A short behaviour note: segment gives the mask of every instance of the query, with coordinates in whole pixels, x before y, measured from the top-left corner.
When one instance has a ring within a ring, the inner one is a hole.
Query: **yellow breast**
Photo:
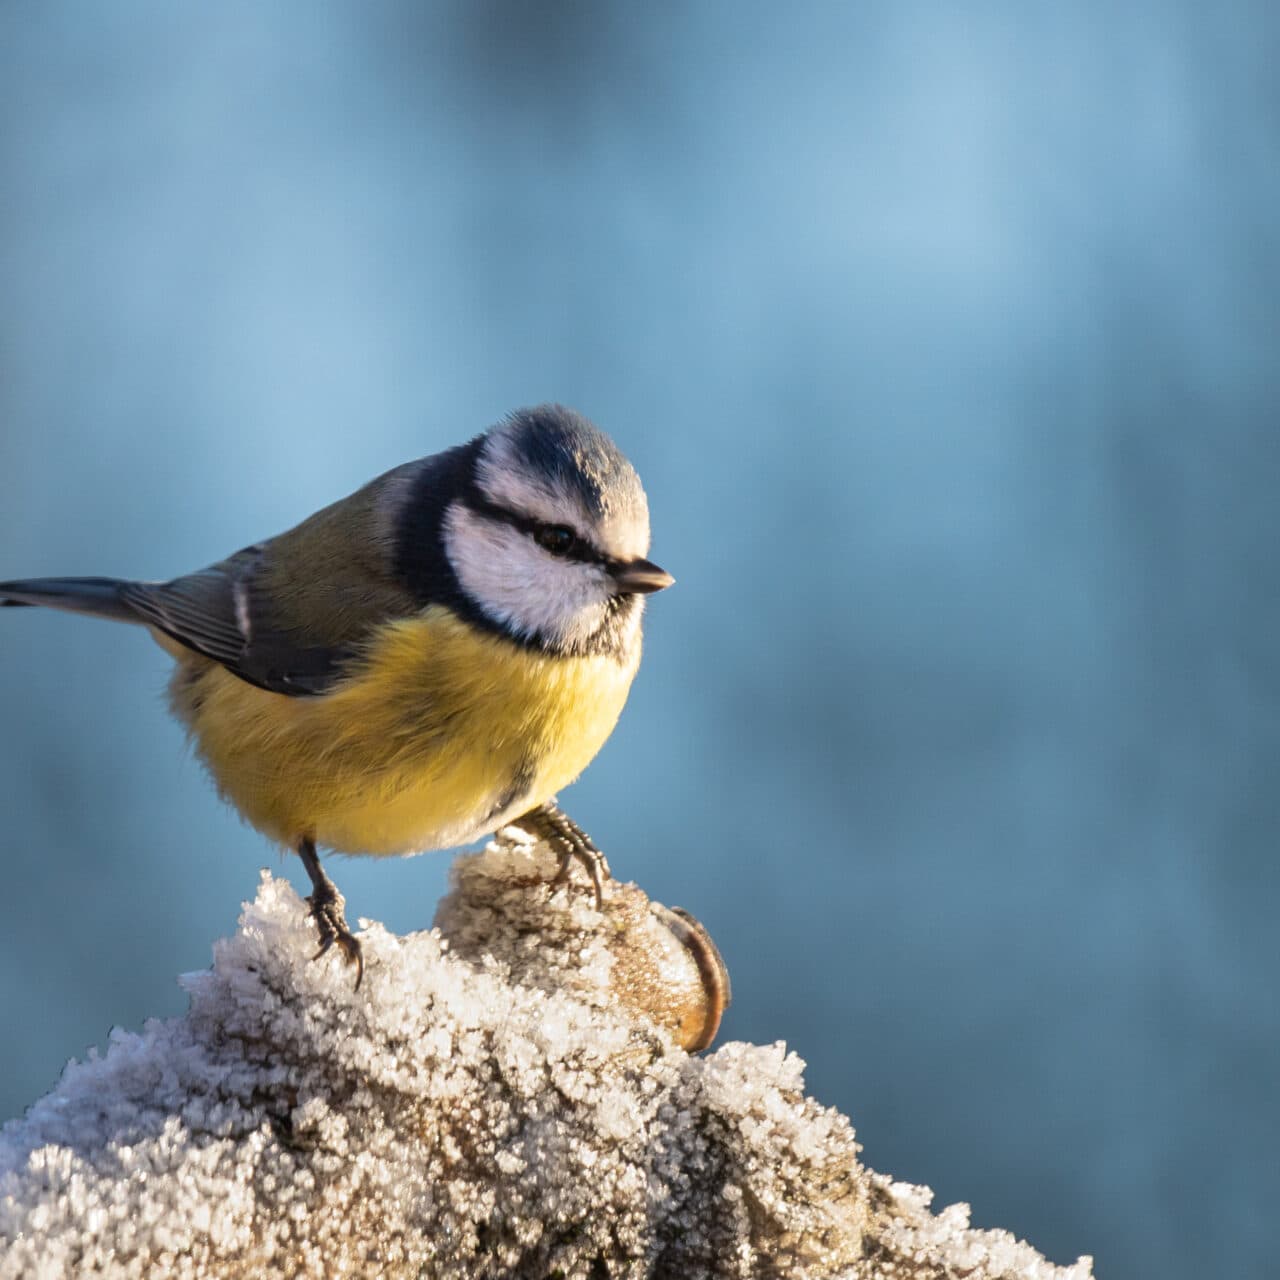
[[[621,711],[639,660],[639,641],[624,663],[606,655],[570,658],[543,655],[469,626],[443,607],[433,606],[416,617],[381,628],[361,665],[324,696],[296,697],[270,693],[243,682],[216,663],[165,643],[180,661],[171,686],[171,701],[223,794],[254,825],[276,840],[291,844],[304,835],[340,852],[394,854],[451,846],[478,838],[545,800],[579,775],[608,737]]]

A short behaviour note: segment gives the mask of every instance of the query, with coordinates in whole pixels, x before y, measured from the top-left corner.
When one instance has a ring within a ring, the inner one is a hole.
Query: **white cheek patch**
[[[491,618],[525,636],[539,635],[566,647],[585,645],[606,620],[611,591],[607,573],[598,565],[551,556],[525,533],[508,524],[485,518],[456,501],[447,510],[443,526],[445,550],[462,588]]]

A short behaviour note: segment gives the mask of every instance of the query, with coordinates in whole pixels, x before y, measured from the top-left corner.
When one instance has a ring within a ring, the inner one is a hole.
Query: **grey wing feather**
[[[233,580],[224,573],[211,568],[167,583],[128,583],[121,590],[121,596],[145,621],[209,657],[225,663],[235,662],[244,657],[248,639],[236,622],[233,595]]]
[[[321,694],[338,678],[356,651],[351,645],[307,645],[284,629],[272,626],[260,594],[254,591],[254,579],[262,560],[262,549],[253,546],[217,565],[166,583],[124,583],[119,592],[138,617],[182,644],[214,660],[245,681],[272,692],[297,696]]]

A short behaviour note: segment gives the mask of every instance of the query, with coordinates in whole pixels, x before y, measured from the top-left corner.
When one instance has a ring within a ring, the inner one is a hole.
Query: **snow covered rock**
[[[802,1061],[782,1047],[732,1043],[693,1057],[679,1043],[700,1043],[722,994],[703,950],[672,945],[671,921],[632,886],[614,885],[603,915],[580,890],[547,892],[554,859],[542,846],[498,846],[459,858],[435,930],[399,938],[372,923],[362,933],[367,969],[360,989],[336,956],[313,962],[315,932],[293,887],[266,874],[234,937],[215,943],[213,969],[182,979],[192,1001],[188,1016],[113,1035],[106,1053],[69,1066],[55,1089],[0,1132],[0,1278],[325,1276],[390,1277],[940,1277],[1088,1280],[1089,1260],[1059,1270],[1005,1233],[970,1231],[960,1205],[932,1217],[927,1193],[864,1170],[849,1120],[803,1095]]]

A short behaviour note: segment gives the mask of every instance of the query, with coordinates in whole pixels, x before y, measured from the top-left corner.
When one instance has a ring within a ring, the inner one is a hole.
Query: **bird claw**
[[[584,831],[554,804],[549,802],[516,820],[515,825],[545,840],[559,855],[559,864],[556,874],[550,883],[553,892],[569,883],[571,866],[576,860],[587,872],[591,880],[597,910],[602,909],[604,900],[604,882],[612,877],[604,854]]]
[[[326,954],[336,943],[347,963],[355,965],[357,970],[355,989],[359,989],[363,978],[364,968],[362,945],[350,930],[345,918],[345,899],[335,890],[331,893],[322,893],[318,890],[306,899],[310,907],[310,914],[316,926],[320,945],[312,959],[318,959]]]
[[[552,891],[569,884],[571,865],[576,861],[585,868],[591,879],[596,909],[602,910],[604,898],[604,881],[611,878],[607,863],[602,852],[592,845],[588,847],[575,846],[561,848],[557,872],[551,881]]]
[[[319,936],[320,946],[313,959],[319,959],[336,943],[348,964],[355,964],[357,971],[355,990],[360,988],[364,971],[362,945],[348,927],[345,917],[345,898],[320,866],[314,841],[310,836],[299,838],[296,848],[313,886],[313,893],[306,899]]]

